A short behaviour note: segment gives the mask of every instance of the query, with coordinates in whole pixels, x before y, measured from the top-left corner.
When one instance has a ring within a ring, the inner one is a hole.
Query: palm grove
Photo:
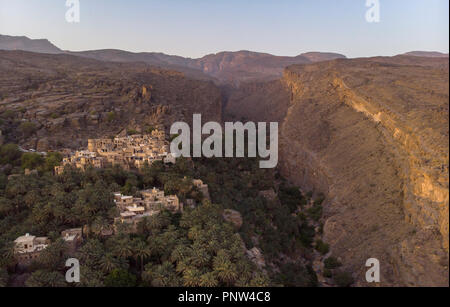
[[[141,172],[125,171],[119,168],[97,169],[91,168],[83,172],[68,166],[60,177],[53,175],[52,168],[60,162],[61,156],[55,152],[44,157],[31,153],[21,153],[16,145],[8,144],[0,147],[0,246],[1,251],[0,285],[12,285],[19,275],[26,276],[25,286],[68,286],[64,279],[66,253],[64,244],[59,235],[63,229],[85,226],[85,240],[75,255],[81,262],[81,281],[78,286],[266,286],[316,286],[317,279],[310,262],[304,260],[313,253],[313,246],[320,246],[326,254],[328,247],[324,242],[314,242],[315,231],[310,221],[321,219],[321,199],[306,214],[297,212],[298,207],[305,205],[311,195],[304,197],[297,188],[288,186],[275,170],[260,170],[256,159],[178,159],[176,165],[168,166],[158,163],[145,167]],[[199,205],[175,214],[168,211],[146,218],[139,223],[137,233],[130,233],[122,223],[111,236],[102,236],[103,231],[111,228],[117,212],[113,199],[113,192],[120,191],[125,194],[138,196],[139,190],[154,187],[163,188],[166,194],[177,194],[181,201],[193,198]],[[13,239],[26,232],[49,237],[53,242],[24,273],[14,270]],[[263,270],[248,259],[244,249],[258,246],[263,252],[267,265]],[[244,222],[240,229],[222,219],[222,211],[228,208],[240,211]],[[201,178],[209,185],[212,203],[203,196],[192,183],[192,178]],[[275,189],[279,200],[270,201],[260,195],[260,190]],[[39,170],[29,175],[22,174],[25,168]]]

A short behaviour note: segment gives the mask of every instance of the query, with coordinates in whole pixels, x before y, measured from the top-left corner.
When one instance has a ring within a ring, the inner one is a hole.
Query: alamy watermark
[[[66,11],[65,18],[68,23],[79,23],[80,21],[80,1],[78,0],[66,0],[66,4],[65,4],[69,9]]]
[[[369,283],[379,283],[380,281],[380,263],[378,259],[374,258],[371,258],[366,261],[366,267],[369,267],[370,269],[366,271],[366,281]]]
[[[79,260],[75,258],[70,258],[66,260],[65,266],[69,268],[66,272],[65,279],[66,277],[66,282],[71,283],[79,283],[80,281],[80,267]]]
[[[201,118],[201,114],[193,114],[192,142],[192,153],[191,150],[191,130],[188,124],[184,122],[177,122],[172,125],[169,132],[173,135],[179,134],[172,141],[170,145],[171,154],[176,157],[225,157],[229,158],[233,157],[244,158],[242,157],[257,158],[257,153],[260,158],[266,159],[259,162],[260,168],[275,168],[278,163],[278,122],[271,122],[269,125],[269,138],[267,138],[267,123],[263,122],[256,123],[248,122],[244,124],[241,122],[226,122],[224,125],[225,133],[223,134],[222,125],[216,122],[207,122],[202,127]],[[202,141],[202,135],[210,135],[205,139]],[[247,140],[247,157],[246,155],[245,144]]]
[[[366,0],[366,7],[370,8],[366,11],[365,17],[367,22],[370,23],[379,23],[380,21],[380,1],[378,0]]]

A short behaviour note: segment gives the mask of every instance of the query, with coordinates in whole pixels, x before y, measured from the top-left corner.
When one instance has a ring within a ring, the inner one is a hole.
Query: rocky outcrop
[[[44,150],[66,147],[77,148],[85,145],[86,139],[112,136],[123,130],[145,131],[157,126],[169,129],[172,123],[176,121],[192,122],[192,113],[200,113],[205,121],[222,121],[222,98],[220,89],[211,82],[190,79],[178,72],[158,69],[142,64],[107,63],[68,55],[50,55],[16,51],[0,51],[0,94],[6,98],[0,99],[0,113],[9,112],[13,113],[9,120],[0,125],[0,129],[6,128],[11,141],[20,143],[28,148]],[[20,134],[19,126],[24,122],[31,122],[35,129],[27,136]]]
[[[342,258],[347,269],[354,272],[358,285],[366,285],[364,275],[366,258],[376,258],[380,260],[384,285],[448,285],[448,145],[448,59],[430,59],[406,57],[394,57],[335,61],[310,65],[292,66],[285,71],[284,81],[291,91],[291,102],[281,128],[281,168],[283,173],[302,187],[321,191],[327,194],[324,236],[335,254]]]
[[[246,249],[246,253],[249,259],[260,269],[264,269],[266,265],[266,263],[263,255],[260,249],[256,247],[251,248],[253,249],[247,250]]]

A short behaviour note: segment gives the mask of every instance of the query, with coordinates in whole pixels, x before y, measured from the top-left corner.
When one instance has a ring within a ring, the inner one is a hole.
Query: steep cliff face
[[[285,72],[283,80],[290,89],[291,101],[280,132],[281,169],[291,180],[304,187],[327,193],[325,238],[336,255],[341,256],[347,268],[354,272],[358,285],[365,285],[365,263],[368,258],[380,259],[383,285],[448,285],[448,207],[449,201],[448,182],[448,108],[448,59],[427,59],[406,57],[336,60],[335,61],[308,65],[290,66]]]
[[[279,80],[273,80],[275,81],[246,83],[241,84],[239,88],[232,88],[225,105],[224,115],[226,120],[237,120],[241,121],[250,120],[257,122],[258,121],[271,121],[282,122],[285,116],[288,107],[290,98],[289,93],[289,89],[283,81]]]
[[[66,55],[50,55],[16,51],[0,51],[0,115],[10,113],[0,126],[9,141],[17,142],[26,147],[41,150],[85,146],[88,138],[112,136],[124,129],[142,131],[152,127],[163,126],[168,130],[173,122],[178,121],[192,122],[192,113],[201,113],[205,121],[210,120],[221,122],[222,118],[222,99],[220,89],[211,82],[189,79],[179,72],[158,69],[141,63],[110,63]],[[27,131],[22,131],[23,125],[27,125]]]

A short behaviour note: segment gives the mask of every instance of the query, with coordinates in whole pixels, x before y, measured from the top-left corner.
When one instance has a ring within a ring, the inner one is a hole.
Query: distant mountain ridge
[[[24,37],[19,37],[0,35],[0,49],[7,50],[20,50],[41,53],[55,54],[64,53],[87,58],[110,62],[141,62],[162,68],[176,70],[184,73],[188,76],[200,79],[208,79],[216,81],[218,83],[227,83],[238,84],[242,82],[258,80],[269,80],[281,78],[284,68],[290,65],[297,64],[304,64],[341,58],[346,58],[343,54],[331,53],[311,52],[292,57],[288,56],[277,56],[266,53],[248,51],[226,52],[213,53],[197,59],[186,58],[179,56],[167,55],[163,53],[147,52],[137,53],[114,49],[95,50],[74,52],[72,51],[64,51],[55,46],[47,40],[35,40]]]
[[[5,50],[21,50],[39,53],[44,53],[53,54],[62,53],[63,51],[54,45],[46,39],[30,39],[24,36],[9,36],[0,34],[0,49]]]
[[[0,50],[20,50],[40,53],[57,54],[62,53],[109,62],[141,62],[161,68],[179,71],[192,78],[215,81],[217,83],[238,85],[243,82],[278,80],[282,75],[285,68],[291,65],[312,63],[346,58],[346,56],[337,53],[317,52],[304,53],[297,56],[276,56],[272,54],[248,51],[226,51],[207,55],[201,58],[195,59],[153,52],[145,52],[137,53],[115,49],[110,49],[83,51],[74,52],[61,50],[46,39],[30,39],[24,36],[9,36],[0,34]],[[414,51],[403,54],[405,55],[421,57],[448,57],[448,54],[436,52]]]
[[[402,55],[414,56],[421,57],[429,57],[444,58],[448,58],[449,56],[448,52],[447,54],[439,52],[429,51],[411,51],[413,52],[408,52]]]
[[[111,50],[100,50],[76,52],[70,52],[70,54],[104,61],[115,62],[142,62],[153,65],[179,70],[183,72],[187,69],[200,71],[205,74],[217,80],[221,83],[236,83],[258,80],[269,80],[281,78],[284,68],[294,64],[304,64],[341,58],[347,58],[343,55],[335,53],[328,53],[312,52],[293,57],[285,56],[277,56],[269,54],[249,51],[221,52],[214,54],[210,54],[198,59],[194,59],[168,55],[161,53],[135,53],[126,51],[109,49]]]

